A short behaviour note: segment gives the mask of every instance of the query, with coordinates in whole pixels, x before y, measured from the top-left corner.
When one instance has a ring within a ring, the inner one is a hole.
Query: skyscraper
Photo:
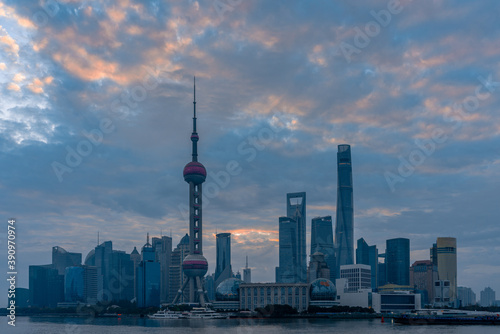
[[[337,268],[336,268],[338,278],[340,271],[340,266],[354,264],[354,246],[353,242],[354,238],[353,215],[353,185],[352,176],[351,153],[350,145],[342,144],[344,145],[338,145],[337,162],[338,179],[337,184],[337,208],[336,217],[335,240]]]
[[[189,236],[187,233],[180,241],[176,248],[172,251],[171,258],[170,270],[169,275],[169,301],[173,300],[178,292],[181,288],[183,283],[187,278],[182,270],[182,265],[183,261],[189,254]],[[180,302],[187,302],[189,298],[184,298],[184,295],[181,295],[178,300]],[[189,296],[189,287],[188,287],[182,292],[187,296]]]
[[[191,135],[192,147],[192,161],[187,164],[183,171],[184,179],[189,185],[190,230],[190,236],[189,243],[190,254],[184,259],[182,267],[184,272],[188,278],[183,284],[182,288],[177,294],[173,301],[175,304],[182,294],[182,290],[189,284],[189,303],[199,302],[203,307],[205,303],[206,292],[202,283],[202,280],[208,269],[208,263],[206,259],[203,255],[202,246],[202,183],[205,181],[207,173],[205,167],[198,161],[197,144],[199,138],[196,128],[196,112],[195,83],[194,85],[193,114],[193,131]]]
[[[357,239],[356,260],[356,264],[363,264],[371,266],[371,288],[376,290],[377,286],[378,278],[377,274],[378,270],[378,251],[375,245],[369,246],[363,238]]]
[[[389,283],[400,285],[409,285],[410,283],[409,271],[410,263],[410,240],[405,238],[396,238],[394,239],[390,239],[386,241],[386,259],[387,281]]]
[[[59,246],[53,246],[52,249],[52,264],[54,268],[58,270],[58,275],[65,275],[65,269],[68,267],[81,265],[82,261],[82,253],[74,253],[68,252],[63,248]]]
[[[457,255],[456,251],[457,243],[456,238],[446,237],[439,237],[436,242],[437,248],[437,262],[438,276],[439,280],[448,280],[450,283],[450,291],[449,295],[450,299],[450,302],[456,305],[457,301]]]
[[[169,274],[171,257],[172,249],[172,238],[167,236],[163,236],[160,238],[152,237],[152,245],[155,251],[155,261],[160,263],[161,280],[160,297],[160,302],[165,304],[169,300],[168,296],[169,292]]]
[[[324,258],[330,272],[330,277],[327,278],[331,281],[335,283],[336,275],[335,271],[336,267],[335,251],[334,246],[333,237],[332,216],[326,216],[324,217],[317,217],[312,219],[311,224],[311,247],[310,254],[315,254],[313,253],[319,252],[324,254]]]
[[[297,258],[297,225],[294,219],[286,217],[279,217],[279,267],[276,267],[276,283],[297,283],[298,281],[296,266]]]
[[[160,282],[161,278],[160,267],[160,263],[155,261],[156,256],[155,251],[151,244],[149,242],[149,233],[147,239],[147,243],[141,248],[141,259],[142,259],[137,268],[137,306],[139,307],[160,306]]]
[[[29,283],[30,305],[36,307],[46,307],[55,308],[58,302],[64,302],[64,275],[59,275],[58,270],[53,268],[53,265],[29,265]]]
[[[276,267],[276,282],[283,283],[305,283],[307,279],[306,234],[306,192],[300,192],[296,193],[287,193],[287,217],[279,217],[279,267]]]
[[[496,292],[490,287],[486,287],[485,289],[480,292],[480,306],[486,307],[491,306],[493,305],[496,299]]]
[[[476,295],[471,288],[465,287],[457,287],[457,297],[460,302],[460,306],[463,307],[473,305],[477,304],[476,303]]]
[[[101,301],[111,301],[113,297],[110,290],[109,285],[112,275],[111,271],[112,263],[112,241],[106,241],[95,247],[94,258],[94,262],[97,269],[97,278],[98,300]],[[91,259],[89,259],[89,263],[92,263]]]
[[[410,285],[414,287],[418,290],[422,297],[422,305],[425,305],[434,302],[434,283],[438,278],[437,267],[433,265],[432,261],[428,260],[423,260],[421,261],[415,261],[410,268]]]
[[[223,281],[228,278],[231,278],[233,274],[231,264],[231,233],[217,233],[216,236],[216,260],[215,283],[215,289]]]
[[[246,256],[246,266],[243,270],[243,281],[246,283],[251,283],[251,268],[248,267],[248,256]]]
[[[316,252],[310,256],[310,260],[309,265],[307,283],[311,283],[319,278],[324,278],[330,280],[330,270],[325,260],[325,255],[320,252]]]

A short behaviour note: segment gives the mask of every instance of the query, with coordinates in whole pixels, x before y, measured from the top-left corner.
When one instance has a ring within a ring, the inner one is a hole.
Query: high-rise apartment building
[[[496,292],[490,287],[486,287],[485,289],[480,292],[480,306],[486,307],[494,305],[494,303],[496,299]]]
[[[468,306],[475,305],[476,303],[476,295],[471,288],[465,287],[457,287],[457,297],[459,301],[459,306],[463,307]]]
[[[386,240],[386,261],[387,279],[387,283],[409,286],[410,282],[409,268],[410,266],[410,240],[406,238],[397,238],[393,239]]]
[[[332,216],[326,216],[324,217],[317,217],[312,219],[311,224],[311,248],[310,253],[311,255],[317,252],[324,254],[324,259],[327,265],[330,272],[330,277],[326,278],[335,283],[336,276],[335,272],[336,268],[335,249],[334,246],[333,237]]]
[[[363,238],[357,239],[356,258],[356,264],[363,264],[371,266],[371,288],[376,290],[378,282],[378,274],[377,276],[378,268],[378,251],[375,245],[369,246]]]
[[[337,276],[339,278],[340,266],[354,264],[354,236],[353,213],[353,182],[352,175],[351,152],[350,145],[338,145],[337,160],[337,170],[338,174],[337,183],[337,209],[336,216],[335,239],[337,270]]]

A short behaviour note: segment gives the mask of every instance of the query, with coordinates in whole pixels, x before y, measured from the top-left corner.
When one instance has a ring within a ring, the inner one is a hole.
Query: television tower
[[[205,306],[205,302],[206,292],[203,287],[202,280],[208,269],[208,263],[202,252],[202,184],[205,180],[207,175],[205,167],[198,161],[197,144],[199,137],[196,130],[196,109],[195,86],[194,80],[194,95],[193,106],[194,110],[193,123],[193,131],[191,135],[192,147],[192,161],[185,166],[183,172],[184,179],[189,185],[189,211],[190,209],[189,220],[189,255],[184,258],[182,265],[183,271],[187,278],[178,292],[173,301],[174,305],[178,301],[187,285],[189,284],[189,302],[194,303],[199,302],[201,306]]]

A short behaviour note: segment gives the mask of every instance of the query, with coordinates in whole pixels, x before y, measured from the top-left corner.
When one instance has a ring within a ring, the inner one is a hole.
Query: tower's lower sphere
[[[195,276],[203,277],[207,273],[208,267],[208,263],[206,259],[203,255],[197,254],[192,254],[187,256],[184,260],[182,265],[184,273],[189,277],[197,277]]]
[[[207,173],[205,168],[202,163],[197,162],[193,161],[188,163],[185,167],[183,171],[183,174],[185,181],[189,183],[192,182],[195,184],[200,184],[204,182],[205,182],[206,177]]]

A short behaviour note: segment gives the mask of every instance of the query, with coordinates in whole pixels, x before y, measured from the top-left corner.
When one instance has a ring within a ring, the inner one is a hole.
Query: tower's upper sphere
[[[197,277],[195,276],[203,277],[207,273],[208,267],[208,263],[206,259],[203,255],[199,254],[190,254],[184,259],[182,265],[184,273],[189,277]]]
[[[192,161],[187,164],[184,169],[183,173],[185,181],[189,183],[192,182],[195,184],[200,184],[204,182],[205,182],[206,177],[207,173],[205,168],[202,164],[198,162]]]

